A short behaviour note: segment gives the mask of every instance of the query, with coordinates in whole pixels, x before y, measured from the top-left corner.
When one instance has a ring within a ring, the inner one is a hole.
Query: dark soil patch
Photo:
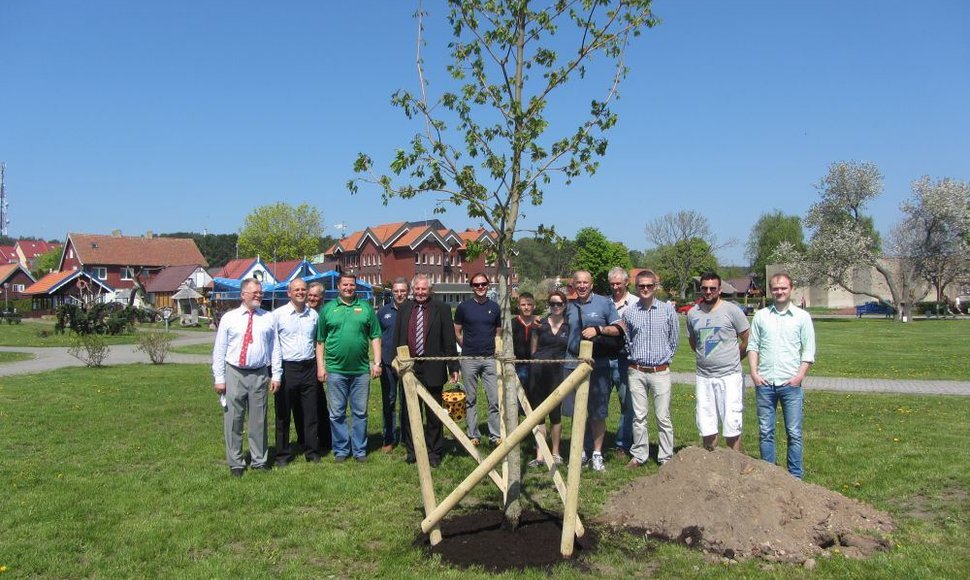
[[[542,512],[523,512],[518,529],[513,531],[504,526],[504,516],[501,510],[493,509],[458,515],[444,520],[441,525],[442,540],[437,546],[431,546],[428,536],[423,534],[415,541],[432,554],[439,554],[444,562],[463,569],[478,566],[493,572],[531,568],[550,568],[564,560],[560,552],[562,529],[561,516]],[[577,562],[582,556],[595,550],[598,538],[595,532],[587,524],[584,536],[575,541],[573,556],[570,562]]]
[[[827,489],[798,480],[779,467],[726,449],[707,451],[694,446],[680,452],[655,475],[641,477],[613,494],[597,521],[656,538],[676,542],[733,560],[757,557],[772,561],[804,562],[825,551],[838,548],[846,557],[863,557],[891,547],[885,536],[895,528],[889,514]]]

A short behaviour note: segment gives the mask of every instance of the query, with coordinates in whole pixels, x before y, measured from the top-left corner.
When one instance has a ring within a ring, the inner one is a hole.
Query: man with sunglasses
[[[466,395],[467,434],[474,444],[479,444],[481,438],[477,420],[477,400],[478,380],[482,381],[486,394],[488,405],[488,422],[489,438],[494,445],[501,442],[500,419],[496,367],[494,358],[495,350],[495,338],[501,331],[500,309],[497,303],[487,297],[489,278],[483,273],[477,273],[472,276],[470,284],[474,295],[460,303],[455,312],[454,329],[457,341],[462,349],[461,356],[476,358],[460,360],[463,389]]]
[[[575,358],[578,354],[580,340],[591,340],[598,335],[620,336],[622,331],[619,325],[620,318],[611,299],[593,293],[592,273],[580,269],[573,274],[573,286],[576,293],[576,298],[567,309],[566,318],[570,330],[569,355]],[[602,453],[602,449],[605,438],[611,383],[610,357],[606,356],[594,357],[593,371],[590,376],[588,407],[588,429],[592,446],[590,450],[588,441],[584,445],[584,457],[590,457],[589,463],[594,471],[605,471],[605,463]],[[563,414],[571,417],[574,406],[574,395],[564,401]],[[571,370],[576,367],[576,363],[566,363],[566,368]]]
[[[749,324],[746,317],[739,307],[720,298],[721,279],[715,272],[705,272],[700,277],[701,301],[693,306],[687,313],[687,328],[690,345],[696,356],[696,423],[706,449],[711,450],[717,447],[719,419],[727,447],[741,452],[742,415],[743,407],[743,380],[741,359],[747,348],[749,332]]]
[[[224,397],[224,434],[228,466],[233,477],[242,477],[246,467],[242,441],[243,425],[248,412],[248,437],[251,459],[251,468],[255,470],[268,470],[268,446],[266,426],[269,393],[276,394],[282,378],[282,357],[278,342],[274,315],[261,308],[262,292],[260,282],[254,279],[247,279],[241,282],[240,290],[241,304],[238,308],[225,313],[220,320],[214,345],[212,366],[215,392]]]
[[[676,351],[679,339],[679,324],[676,312],[671,305],[656,298],[655,294],[660,282],[659,276],[651,270],[643,270],[637,276],[635,281],[640,301],[624,310],[622,318],[625,326],[629,356],[629,394],[634,415],[633,424],[633,444],[631,448],[631,458],[626,467],[635,468],[645,464],[649,457],[649,445],[647,419],[649,408],[649,397],[653,399],[659,441],[658,462],[661,466],[672,458],[674,435],[670,414],[671,386],[670,363]]]

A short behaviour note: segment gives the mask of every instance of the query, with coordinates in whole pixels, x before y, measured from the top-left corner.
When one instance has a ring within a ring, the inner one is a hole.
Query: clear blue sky
[[[168,0],[164,2],[33,0],[2,0],[0,8],[0,158],[6,162],[11,221],[9,234],[63,238],[66,232],[237,231],[252,208],[279,200],[318,206],[328,227],[343,221],[353,230],[377,223],[433,217],[431,199],[381,204],[379,192],[365,187],[354,197],[344,188],[359,150],[383,162],[418,129],[388,104],[390,94],[398,88],[416,88],[414,3],[403,0],[248,2]],[[658,0],[653,6],[664,22],[636,42],[627,57],[631,72],[621,89],[618,126],[609,133],[609,152],[596,176],[549,189],[542,208],[527,207],[525,225],[553,224],[566,236],[589,224],[633,249],[647,249],[644,223],[664,213],[690,208],[706,215],[722,239],[737,238],[740,244],[721,252],[722,262],[743,264],[743,244],[759,214],[775,208],[801,216],[817,196],[813,187],[834,160],[874,161],[885,175],[885,193],[871,208],[878,228],[886,232],[898,219],[898,204],[910,194],[910,182],[924,174],[970,180],[970,3],[965,0],[678,1]],[[448,39],[440,26],[430,26],[426,56],[432,66],[441,62]],[[454,229],[478,225],[458,209],[441,218]],[[441,4],[427,1],[432,20],[444,16]],[[429,71],[433,90],[443,74],[439,66]]]

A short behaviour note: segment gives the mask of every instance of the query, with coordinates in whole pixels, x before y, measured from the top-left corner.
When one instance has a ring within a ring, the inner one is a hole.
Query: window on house
[[[93,267],[91,271],[94,277],[100,280],[107,280],[107,271],[106,267]]]
[[[437,254],[436,259],[436,264],[440,266],[442,263],[442,256],[441,254]]]
[[[25,289],[25,285],[23,284],[14,284],[13,287],[13,291],[17,293],[22,293]]]
[[[68,257],[69,259],[73,259],[74,258],[74,254],[73,247],[68,250]]]
[[[131,280],[135,277],[134,268],[125,266],[121,270],[121,280]]]
[[[420,264],[420,254],[416,254],[415,257],[415,262],[416,264]]]

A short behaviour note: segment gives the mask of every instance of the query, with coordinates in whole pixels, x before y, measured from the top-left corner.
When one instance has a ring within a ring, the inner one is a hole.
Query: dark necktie
[[[425,349],[424,326],[424,305],[420,304],[417,307],[415,334],[415,342],[416,356],[423,356]]]
[[[247,354],[249,346],[253,340],[253,336],[252,332],[254,311],[248,311],[249,318],[240,353],[239,364],[240,367],[245,367],[247,362]]]

